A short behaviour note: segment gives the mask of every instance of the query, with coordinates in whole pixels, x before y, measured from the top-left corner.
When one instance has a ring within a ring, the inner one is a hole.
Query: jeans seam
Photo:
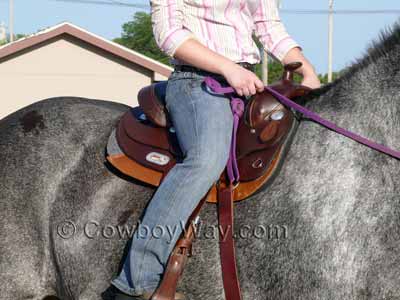
[[[197,125],[198,117],[197,115],[193,97],[191,93],[191,89],[184,88],[187,90],[190,100],[189,102],[192,108],[194,120],[194,127],[195,139],[199,139],[199,135]],[[146,242],[143,247],[143,254],[139,268],[138,273],[137,280],[136,284],[142,280],[143,273],[142,271],[148,245],[153,238],[151,235],[150,237]],[[186,183],[192,172],[192,169],[189,168],[189,171],[187,175],[184,180],[179,183],[178,182],[178,186],[182,186],[183,183]],[[197,147],[195,155],[195,159],[199,158],[200,152],[200,148],[202,147]],[[179,187],[175,187],[173,195],[170,197],[172,198],[176,196]],[[169,215],[171,211],[174,206],[172,204],[167,211],[167,215]],[[161,218],[161,216],[160,215],[157,220],[158,223]],[[190,80],[192,78],[185,78]]]
[[[139,269],[140,272],[138,272],[140,276],[139,275],[138,278],[138,283],[142,278],[142,276],[141,275],[144,273],[140,271],[143,269],[143,266],[147,249],[147,247],[149,243],[152,239],[152,235],[149,240],[147,240],[144,246],[143,254],[141,262]],[[189,169],[187,176],[185,176],[185,180],[181,181],[179,186],[182,186],[183,183],[186,183],[187,179],[190,178],[191,172],[193,170]],[[171,211],[174,206],[172,205],[168,208],[167,215],[169,215]],[[178,190],[178,188],[175,188],[174,190],[174,194],[171,196],[173,197],[175,196]],[[159,222],[161,216],[160,215],[156,222]]]
[[[194,103],[192,94],[190,94],[190,98],[191,98],[190,104],[191,104],[194,116],[194,120],[195,124],[196,125],[197,125],[197,119],[198,119],[196,110],[195,105]],[[198,141],[199,137],[198,130],[197,126],[194,125],[195,137]],[[200,150],[201,146],[198,146],[196,150],[196,155],[195,157],[196,159],[200,157]]]
[[[143,254],[141,262],[139,269],[137,281],[138,281],[139,283],[142,278],[142,274],[141,270],[143,269],[144,260],[146,253],[147,247],[149,243],[152,239],[152,236],[150,236],[150,239],[146,241],[145,245],[143,246],[144,250],[143,249]],[[192,171],[190,168],[186,177],[185,175],[185,180],[178,182],[178,186],[182,186],[183,183],[186,183],[187,179],[190,178]],[[178,187],[175,187],[174,192],[171,198],[175,197],[177,193],[178,189]],[[168,210],[167,213],[167,215],[169,215],[173,207],[173,205],[171,205]],[[161,216],[159,216],[157,220],[158,223],[159,221]]]

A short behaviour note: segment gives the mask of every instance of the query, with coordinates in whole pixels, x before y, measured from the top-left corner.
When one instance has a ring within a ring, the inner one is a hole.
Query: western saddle
[[[297,129],[298,122],[293,112],[278,101],[268,92],[264,91],[253,96],[249,99],[245,99],[245,111],[239,122],[237,133],[236,154],[238,167],[240,174],[240,181],[229,187],[226,172],[222,173],[219,181],[213,185],[192,214],[187,223],[187,229],[177,243],[170,257],[160,285],[152,299],[157,300],[173,300],[178,279],[183,270],[187,257],[191,255],[191,249],[194,227],[193,223],[197,216],[201,207],[204,202],[218,203],[219,209],[219,223],[233,231],[233,217],[232,202],[243,200],[256,193],[266,188],[278,172]],[[131,108],[122,117],[110,137],[107,147],[107,161],[121,172],[126,175],[156,187],[160,184],[173,166],[183,160],[183,156],[165,105],[165,95],[168,81],[162,81],[143,88],[138,93],[139,106]],[[236,269],[233,237],[229,235],[221,245],[221,262],[226,299],[231,300],[241,299],[240,291]],[[288,98],[293,99],[306,94],[311,90],[293,82],[293,73],[302,63],[293,63],[284,66],[284,72],[281,80],[269,86]],[[232,273],[228,277],[226,273]]]

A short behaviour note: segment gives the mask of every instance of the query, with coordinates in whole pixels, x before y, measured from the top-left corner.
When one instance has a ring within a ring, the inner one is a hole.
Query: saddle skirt
[[[173,125],[169,120],[167,111],[165,107],[165,92],[168,81],[164,81],[142,88],[138,94],[139,106],[131,108],[124,114],[111,134],[107,146],[107,161],[121,172],[126,175],[154,186],[159,186],[163,179],[174,165],[181,162],[184,158],[180,149]],[[292,111],[288,109],[274,98],[270,93],[264,91],[253,96],[247,101],[244,114],[239,123],[237,135],[236,156],[241,179],[236,185],[233,191],[233,201],[243,200],[256,193],[265,189],[279,171],[297,129],[298,123]],[[274,89],[287,97],[292,99],[296,97],[305,95],[310,89],[293,83],[293,71],[297,66],[285,66],[285,72],[282,80],[272,85]],[[214,183],[207,196],[207,202],[217,202],[217,184],[225,185],[227,177],[226,172],[222,172],[219,182]]]

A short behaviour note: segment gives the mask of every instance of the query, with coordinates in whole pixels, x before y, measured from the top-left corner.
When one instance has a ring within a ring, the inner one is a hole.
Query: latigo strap
[[[225,187],[218,184],[218,218],[220,231],[219,235],[220,245],[221,269],[222,273],[224,290],[226,299],[231,300],[241,300],[240,284],[239,283],[236,262],[235,250],[233,236],[234,236],[233,217],[233,186],[232,183]],[[192,245],[195,234],[194,224],[202,207],[206,199],[206,195],[198,205],[187,222],[186,229],[183,235],[176,244],[169,258],[167,266],[160,284],[152,297],[152,300],[174,300],[177,286],[179,279],[182,274],[188,258],[192,255]]]
[[[221,267],[225,297],[227,300],[242,300],[237,270],[235,250],[233,236],[234,236],[233,219],[233,201],[232,197],[233,193],[233,187],[231,183],[228,187],[218,188],[218,217],[220,229],[220,247]]]
[[[152,296],[152,300],[174,300],[178,281],[183,272],[184,267],[186,264],[188,257],[192,256],[192,243],[195,236],[195,229],[194,227],[197,222],[199,213],[203,205],[206,201],[207,195],[201,199],[201,200],[189,218],[181,238],[177,242],[168,260],[167,266],[160,284]]]

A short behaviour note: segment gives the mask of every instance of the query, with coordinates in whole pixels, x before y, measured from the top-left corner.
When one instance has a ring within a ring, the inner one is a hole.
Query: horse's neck
[[[319,96],[309,101],[307,106],[312,110],[318,113],[323,117],[335,123],[339,126],[350,130],[376,142],[381,143],[394,148],[400,149],[400,137],[397,132],[397,129],[400,124],[400,97],[388,77],[383,75],[378,79],[376,73],[379,71],[376,66],[371,65],[370,67],[350,75],[348,74],[340,80],[330,86]]]

